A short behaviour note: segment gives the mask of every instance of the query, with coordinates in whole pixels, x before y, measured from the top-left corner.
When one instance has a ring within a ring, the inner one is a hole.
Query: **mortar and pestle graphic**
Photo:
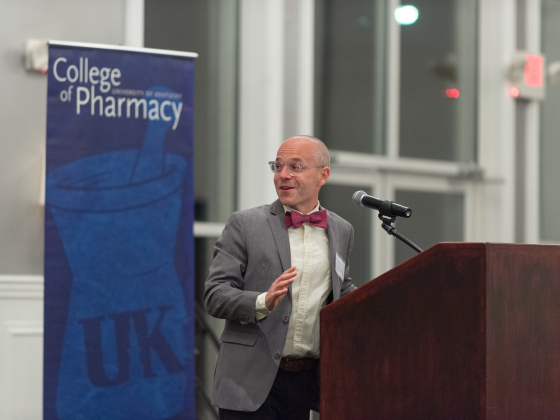
[[[192,362],[192,351],[188,351],[185,333],[186,311],[182,288],[174,264],[174,255],[187,163],[183,157],[164,153],[165,136],[173,121],[149,120],[141,150],[128,150],[106,153],[77,160],[47,173],[47,197],[72,273],[72,285],[60,364],[56,401],[57,412],[60,420],[137,419],[165,419],[184,410],[186,385],[185,365]],[[155,87],[149,91],[171,92],[167,88]]]

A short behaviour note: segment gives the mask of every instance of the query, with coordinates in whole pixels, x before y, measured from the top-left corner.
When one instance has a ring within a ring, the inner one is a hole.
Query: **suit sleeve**
[[[351,227],[350,237],[349,241],[346,262],[345,267],[344,280],[341,287],[341,297],[349,293],[357,288],[352,282],[352,280],[349,276],[350,260],[349,256],[353,248],[354,236],[354,230],[352,226]]]
[[[244,277],[247,267],[248,257],[242,216],[235,212],[228,221],[214,248],[214,257],[205,286],[204,299],[206,309],[209,314],[217,318],[247,322],[256,322],[255,315],[255,307],[257,298],[260,292],[244,290]]]

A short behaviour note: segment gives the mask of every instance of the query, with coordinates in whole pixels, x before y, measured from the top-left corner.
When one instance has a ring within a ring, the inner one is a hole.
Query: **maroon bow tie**
[[[287,228],[292,227],[292,226],[296,229],[300,228],[304,222],[308,222],[315,226],[325,229],[327,229],[327,210],[321,210],[307,215],[304,215],[296,211],[292,212],[286,212],[285,216],[285,220]]]

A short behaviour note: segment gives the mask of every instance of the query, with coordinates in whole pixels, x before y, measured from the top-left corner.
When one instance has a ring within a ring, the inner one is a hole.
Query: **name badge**
[[[338,251],[336,254],[336,272],[342,282],[344,279],[345,267],[345,263],[343,259],[339,256]]]

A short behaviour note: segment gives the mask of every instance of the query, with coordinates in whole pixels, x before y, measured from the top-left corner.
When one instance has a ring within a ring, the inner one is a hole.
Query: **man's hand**
[[[283,298],[288,291],[288,286],[293,282],[295,277],[297,274],[295,271],[296,267],[294,266],[287,270],[279,277],[273,282],[268,291],[265,298],[265,303],[268,310],[270,311],[274,310]]]

